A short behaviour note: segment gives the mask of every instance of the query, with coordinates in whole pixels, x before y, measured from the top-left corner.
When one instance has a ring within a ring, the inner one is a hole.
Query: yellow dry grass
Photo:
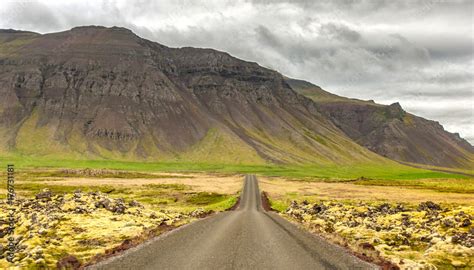
[[[441,203],[453,203],[474,205],[474,196],[467,194],[443,192],[439,192],[425,189],[415,189],[406,187],[386,186],[366,186],[347,183],[308,182],[306,181],[292,181],[276,178],[260,177],[260,189],[269,193],[270,197],[277,199],[289,198],[300,199],[303,197],[317,197],[317,199],[353,200],[374,201],[404,202],[417,203],[429,200]]]
[[[182,184],[191,187],[193,191],[200,192],[213,192],[223,194],[234,194],[238,192],[242,189],[243,179],[243,175],[230,175],[208,174],[193,173],[191,174],[169,173],[157,173],[156,175],[162,177],[160,178],[139,178],[135,179],[113,178],[95,178],[91,177],[81,178],[70,177],[72,178],[49,177],[40,182],[46,185],[84,186],[119,186],[126,187],[141,186],[153,184]],[[169,176],[169,178],[162,178],[164,176]],[[29,181],[24,181],[21,183],[26,183]]]
[[[70,177],[71,173],[65,177],[53,177],[53,170],[33,170],[20,173],[16,179],[16,192],[22,200],[18,200],[16,215],[19,221],[15,229],[15,236],[23,236],[21,244],[26,247],[24,252],[18,252],[15,256],[15,264],[11,265],[4,260],[0,260],[0,269],[12,266],[21,269],[50,269],[66,254],[71,254],[83,262],[90,261],[94,256],[103,254],[106,250],[116,247],[126,239],[135,239],[139,242],[149,237],[148,230],[154,231],[153,236],[162,232],[158,225],[178,226],[195,220],[210,211],[223,211],[235,204],[238,192],[242,189],[243,175],[231,175],[188,173],[148,173],[140,178],[103,178],[107,173],[98,176]],[[35,195],[45,188],[51,189],[53,196],[48,200],[34,199]],[[113,207],[100,206],[96,203],[105,201],[110,205],[117,205],[121,201],[125,209],[118,214]],[[5,206],[6,191],[3,187],[0,191],[0,208]],[[0,211],[0,220],[7,220],[7,212]],[[37,203],[40,208],[32,208],[26,200]],[[6,246],[6,238],[0,238],[0,245]],[[133,207],[132,202],[139,203]],[[110,192],[102,193],[110,188]],[[80,194],[76,199],[76,193]]]

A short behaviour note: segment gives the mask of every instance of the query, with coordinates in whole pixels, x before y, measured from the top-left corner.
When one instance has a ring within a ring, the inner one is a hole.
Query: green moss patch
[[[193,204],[199,205],[212,204],[218,203],[226,199],[226,196],[221,194],[204,192],[201,192],[194,194],[186,199],[186,202]]]
[[[284,217],[302,224],[305,228],[341,245],[348,246],[355,252],[371,258],[377,263],[391,262],[405,269],[470,269],[474,262],[474,206],[439,204],[429,201],[414,205],[398,203],[343,202],[339,201],[319,201],[311,203],[307,201],[293,201],[287,209],[281,211],[283,205],[275,204]]]

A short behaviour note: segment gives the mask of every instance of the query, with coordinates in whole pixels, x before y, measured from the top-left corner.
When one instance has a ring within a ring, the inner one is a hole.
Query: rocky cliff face
[[[312,84],[302,81],[287,79],[288,83],[297,91],[313,99],[318,105],[320,111],[347,135],[361,145],[381,155],[398,161],[446,167],[473,169],[474,161],[474,147],[458,135],[447,132],[438,122],[427,120],[404,111],[398,102],[388,106],[377,104],[372,101],[365,101],[345,98],[333,95]]]
[[[256,163],[272,162],[323,163],[386,162],[386,160],[354,143],[332,122],[322,115],[313,101],[293,91],[279,73],[214,50],[190,48],[170,48],[140,38],[126,28],[75,27],[69,31],[44,35],[7,30],[0,33],[0,136],[5,139],[0,151],[28,154],[117,158],[123,159],[186,160],[207,162]]]

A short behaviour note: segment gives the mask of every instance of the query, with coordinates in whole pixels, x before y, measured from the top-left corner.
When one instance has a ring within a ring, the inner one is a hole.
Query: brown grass
[[[260,186],[261,190],[268,192],[271,197],[276,199],[291,198],[300,199],[303,197],[316,197],[319,199],[358,200],[371,201],[381,201],[408,202],[417,203],[428,200],[447,203],[474,204],[474,196],[468,194],[441,192],[425,189],[414,189],[407,187],[385,186],[367,186],[357,185],[350,183],[304,182],[306,181],[292,181],[276,178],[260,177]]]
[[[156,179],[150,178],[125,179],[121,178],[97,178],[89,177],[85,178],[71,177],[64,178],[56,177],[50,177],[41,179],[41,183],[47,185],[81,186],[113,186],[128,187],[141,186],[153,184],[182,184],[191,187],[193,191],[200,192],[213,192],[223,194],[234,194],[238,192],[242,189],[243,177],[242,175],[229,175],[209,174],[191,173],[193,174],[164,173],[160,173]],[[17,179],[17,183],[25,184],[33,181]],[[34,183],[38,183],[38,179],[34,179]],[[170,178],[163,178],[166,174]],[[0,190],[1,195],[5,190]]]

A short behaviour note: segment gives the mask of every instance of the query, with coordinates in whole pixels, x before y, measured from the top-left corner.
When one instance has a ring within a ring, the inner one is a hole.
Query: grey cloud
[[[451,122],[454,120],[460,124],[473,124],[472,117],[472,110],[466,110],[463,108],[459,108],[454,105],[450,106],[445,106],[442,111],[437,111],[435,110],[427,114],[422,108],[418,109],[414,107],[409,108],[414,112],[423,115],[429,115],[430,118],[442,121]]]
[[[474,54],[473,43],[473,39],[468,37],[457,38],[455,37],[446,36],[433,41],[429,44],[425,44],[428,50],[433,58],[444,59],[450,59],[454,57],[459,58],[472,58]]]
[[[404,13],[421,15],[428,14],[436,11],[440,8],[447,9],[452,9],[468,11],[472,7],[473,3],[469,0],[451,0],[447,1],[439,0],[423,0],[419,1],[407,0],[400,0],[396,1],[390,0],[337,0],[325,1],[303,0],[247,0],[246,2],[264,6],[279,4],[284,4],[296,6],[304,9],[313,11],[318,10],[321,12],[333,12],[336,10],[340,10],[346,12],[352,12],[354,16],[358,16],[370,14],[375,15],[382,13],[382,11],[390,11],[394,17]]]
[[[449,88],[449,91],[445,88],[438,88],[433,91],[427,91],[407,90],[403,93],[402,91],[401,93],[404,97],[419,98],[431,98],[445,100],[449,100],[455,103],[455,100],[461,100],[472,99],[474,94],[473,90],[470,88]],[[400,95],[400,92],[397,94]]]
[[[282,45],[278,38],[267,28],[264,26],[261,25],[256,28],[256,32],[259,39],[262,43],[267,45],[273,48],[280,48]]]
[[[352,42],[356,42],[360,40],[361,36],[357,31],[353,30],[348,27],[344,25],[332,23],[322,24],[320,30],[320,34],[327,36],[329,38],[335,38],[342,41]]]
[[[34,29],[38,31],[47,31],[51,29],[56,29],[60,24],[56,16],[49,7],[39,2],[27,1],[19,2],[7,2],[4,11],[0,13],[1,17],[3,18],[2,21],[7,24],[14,25],[17,29],[21,28],[27,30]]]

